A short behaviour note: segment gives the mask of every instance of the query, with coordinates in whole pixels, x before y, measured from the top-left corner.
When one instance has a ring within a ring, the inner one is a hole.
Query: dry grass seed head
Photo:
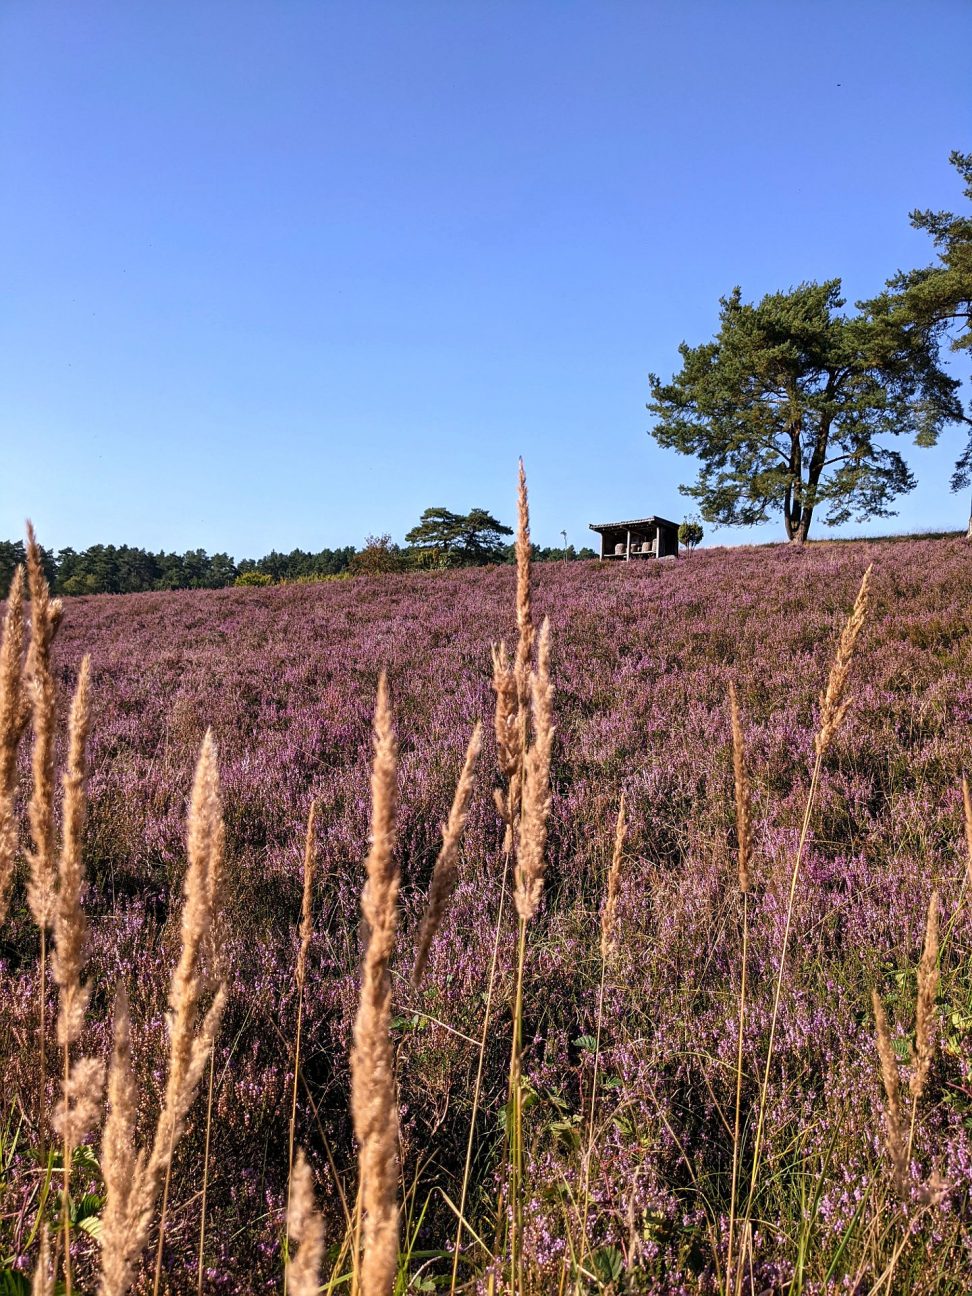
[[[536,671],[531,674],[532,709],[534,734],[532,743],[526,753],[522,811],[516,863],[514,899],[518,915],[528,922],[533,917],[539,904],[546,868],[547,820],[551,803],[550,774],[554,732],[553,719],[553,690],[550,678],[549,622],[545,619],[539,635]]]
[[[462,770],[457,783],[448,819],[442,830],[443,841],[433,870],[427,906],[416,941],[416,952],[412,978],[416,986],[420,983],[426,966],[431,945],[440,926],[446,905],[455,887],[458,873],[458,850],[475,784],[476,766],[481,747],[481,725],[477,721],[468,745]]]
[[[519,768],[521,757],[518,722],[518,700],[515,674],[509,663],[505,641],[492,647],[492,687],[496,696],[494,722],[497,750],[497,763],[501,775],[509,780]]]
[[[17,776],[17,754],[26,713],[22,705],[22,678],[24,569],[18,565],[10,584],[0,643],[0,925],[5,920],[13,878],[17,841],[17,825],[15,803]]]
[[[390,1296],[395,1280],[398,1252],[398,1146],[397,1107],[390,1028],[391,1016],[391,983],[389,967],[396,932],[399,873],[394,857],[397,802],[397,742],[392,723],[387,684],[384,673],[379,683],[374,725],[371,844],[365,864],[366,878],[361,900],[365,941],[362,960],[359,1006],[355,1021],[351,1063],[351,1105],[358,1152],[362,1218],[359,1290],[362,1296]]]
[[[937,891],[933,891],[930,898],[927,914],[923,949],[918,970],[917,983],[915,1065],[909,1084],[911,1094],[916,1100],[920,1098],[926,1086],[935,1048],[935,1019],[939,977],[938,959],[939,949],[939,932],[938,927],[939,901]]]
[[[144,1160],[136,1158],[135,1129],[138,1096],[131,1065],[130,1018],[127,993],[121,982],[116,992],[114,1016],[114,1042],[108,1077],[108,1110],[102,1135],[101,1166],[106,1189],[105,1204],[102,1214],[102,1272],[99,1290],[102,1296],[118,1296],[127,1291],[131,1281],[131,1236],[129,1226],[129,1202],[134,1186],[144,1175]]]
[[[69,1153],[83,1141],[85,1135],[94,1131],[100,1123],[102,1094],[105,1075],[104,1063],[99,1058],[85,1057],[75,1061],[71,1067],[63,1091],[62,1100],[53,1117],[53,1125]]]
[[[535,635],[531,602],[531,549],[528,496],[525,470],[522,457],[519,462],[518,481],[518,520],[515,546],[517,569],[516,610],[518,638],[515,668],[521,710],[525,709],[529,701],[529,678]]]
[[[31,1283],[31,1296],[54,1296],[55,1290],[55,1280],[50,1261],[50,1252],[48,1230],[46,1224],[42,1226],[38,1259]]]
[[[166,1106],[175,1110],[182,1106],[179,1097],[193,1069],[194,1038],[200,1001],[210,987],[201,970],[201,954],[212,921],[213,875],[218,876],[221,866],[216,856],[222,850],[223,832],[215,746],[211,732],[207,731],[203,741],[193,783],[187,837],[188,864],[184,882],[180,957],[174,973],[170,993],[170,1069]]]
[[[296,979],[298,986],[304,986],[308,951],[313,932],[313,885],[315,866],[317,803],[315,798],[311,803],[306,829],[303,866],[302,912],[300,930],[300,942],[296,967]]]
[[[749,893],[750,885],[750,867],[752,852],[751,807],[750,791],[745,766],[744,742],[735,683],[730,680],[729,687],[733,751],[733,759],[739,887],[743,894]]]
[[[311,1171],[302,1150],[298,1150],[293,1169],[287,1225],[288,1237],[297,1247],[296,1254],[287,1259],[286,1289],[294,1296],[316,1296],[320,1289],[320,1274],[324,1251],[324,1227],[322,1218],[314,1206],[313,1184]]]
[[[54,916],[54,948],[52,970],[59,989],[58,1043],[67,1049],[79,1037],[90,993],[80,980],[87,929],[87,925],[81,902],[83,876],[81,847],[85,812],[85,753],[90,717],[90,660],[86,655],[82,662],[70,711],[67,767],[62,780],[63,790],[62,842],[58,866],[58,887]]]
[[[33,725],[32,786],[28,814],[33,846],[28,855],[30,873],[28,887],[28,904],[37,925],[46,929],[52,921],[55,896],[54,765],[55,690],[50,657],[52,643],[61,615],[61,602],[51,600],[40,553],[32,527],[28,522],[27,574],[31,603],[31,628],[26,667],[27,692],[24,700],[29,707]]]
[[[504,838],[504,852],[512,850],[514,829],[518,818],[523,754],[523,733],[520,721],[519,695],[515,670],[509,664],[505,642],[492,646],[492,685],[496,698],[494,718],[498,771],[507,784],[505,791],[502,787],[494,789],[494,798],[497,810],[506,827]]]
[[[891,1164],[896,1189],[901,1197],[905,1197],[907,1176],[907,1154],[906,1137],[901,1102],[899,1073],[884,1007],[876,990],[872,990],[872,1004],[875,1018],[876,1042],[886,1099],[885,1116],[885,1142]]]
[[[615,949],[614,933],[624,840],[627,831],[625,798],[623,792],[620,799],[615,832],[612,859],[607,878],[606,896],[601,919],[601,937],[600,948],[602,960],[607,961]]]
[[[821,712],[819,729],[815,738],[816,751],[821,758],[828,748],[841,725],[852,700],[847,691],[848,680],[857,640],[866,620],[868,608],[870,579],[874,564],[868,566],[864,573],[854,605],[841,633],[825,692],[821,696]]]

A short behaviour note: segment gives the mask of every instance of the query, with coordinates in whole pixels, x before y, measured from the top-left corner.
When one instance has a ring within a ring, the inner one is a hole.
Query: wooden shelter
[[[655,516],[640,519],[589,525],[590,529],[600,534],[600,560],[628,560],[632,559],[678,557],[678,524]]]

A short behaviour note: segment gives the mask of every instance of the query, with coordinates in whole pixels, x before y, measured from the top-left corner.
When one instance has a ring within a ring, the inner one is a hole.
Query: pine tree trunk
[[[829,439],[830,419],[822,419],[808,468],[806,488],[804,492],[799,521],[794,537],[795,543],[802,544],[807,540],[811,521],[816,501],[818,485],[823,471]]]
[[[787,539],[792,543],[802,543],[804,537],[799,534],[802,521],[804,493],[802,453],[802,421],[798,412],[789,424],[789,431],[791,444],[789,469],[790,479],[787,485],[784,504],[784,516]],[[793,401],[796,406],[796,396],[793,392]]]

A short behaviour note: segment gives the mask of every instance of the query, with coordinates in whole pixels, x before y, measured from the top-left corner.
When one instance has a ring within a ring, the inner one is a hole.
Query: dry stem
[[[729,688],[733,752],[733,760],[739,888],[744,895],[750,888],[749,872],[752,854],[751,809],[750,791],[745,769],[744,744],[735,683],[730,681]]]
[[[418,986],[424,973],[432,943],[441,923],[447,903],[455,887],[457,878],[459,845],[474,788],[476,765],[481,747],[481,725],[477,722],[469,742],[447,822],[442,829],[443,840],[433,871],[426,910],[416,941],[416,953],[412,976],[413,984]]]
[[[933,891],[929,901],[923,950],[919,965],[917,982],[915,1066],[909,1084],[910,1094],[917,1101],[924,1091],[934,1054],[935,1036],[935,1013],[939,979],[938,959],[939,945],[938,919],[939,903],[937,891]]]
[[[886,1098],[885,1121],[885,1142],[891,1163],[895,1187],[902,1199],[906,1196],[908,1158],[900,1093],[900,1081],[886,1014],[876,988],[872,993],[872,1002],[875,1019],[877,1048]]]
[[[815,739],[816,751],[822,757],[830,745],[836,732],[842,723],[852,699],[847,692],[848,679],[857,640],[867,616],[870,580],[873,564],[866,569],[851,613],[843,628],[825,692],[821,695],[821,712],[819,729]]]

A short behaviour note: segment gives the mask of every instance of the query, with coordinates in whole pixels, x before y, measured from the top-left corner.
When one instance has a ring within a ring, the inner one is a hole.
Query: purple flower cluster
[[[942,1203],[919,1217],[898,1269],[932,1291],[931,1276],[972,1272],[972,896],[964,885],[961,773],[972,765],[972,551],[958,540],[701,551],[676,564],[542,566],[535,571],[534,611],[551,619],[557,727],[547,881],[541,910],[530,928],[524,1013],[527,1157],[526,1262],[539,1290],[553,1289],[579,1228],[576,1186],[590,1100],[600,968],[598,918],[620,792],[631,816],[617,914],[617,954],[607,976],[586,1234],[607,1285],[618,1263],[632,1291],[717,1291],[728,1226],[742,924],[734,861],[732,771],[727,684],[735,680],[742,710],[755,830],[743,1095],[745,1189],[793,858],[808,794],[815,723],[833,646],[867,563],[874,562],[872,609],[851,678],[854,704],[825,761],[796,899],[770,1082],[752,1254],[756,1289],[781,1290],[805,1252],[802,1291],[853,1290],[860,1267],[901,1237],[882,1141],[882,1096],[870,1015],[870,987],[882,993],[907,1078],[918,957],[930,889],[940,889],[943,939],[939,1050],[917,1115],[912,1152],[916,1180],[937,1170],[949,1186]],[[404,1176],[421,1251],[451,1251],[456,1220],[442,1198],[459,1194],[503,872],[502,830],[493,802],[491,737],[461,850],[460,882],[419,991],[408,985],[411,947],[452,792],[474,722],[491,732],[490,642],[513,637],[514,571],[503,568],[285,587],[69,599],[55,657],[64,705],[83,652],[92,654],[94,704],[86,849],[89,974],[96,987],[85,1051],[109,1052],[112,990],[120,978],[129,986],[145,1124],[153,1118],[164,1082],[166,991],[177,942],[187,800],[195,758],[207,726],[216,737],[227,826],[229,1005],[218,1046],[206,1289],[225,1293],[277,1290],[286,1171],[303,828],[311,797],[319,803],[319,862],[306,996],[297,1140],[309,1153],[335,1254],[345,1228],[334,1174],[354,1202],[347,1056],[357,993],[358,905],[368,828],[371,716],[379,671],[388,668],[401,751],[399,852],[403,881],[394,1019]],[[507,904],[469,1200],[481,1236],[491,1237],[501,1167],[516,935]],[[4,1095],[31,1094],[36,1006],[36,942],[19,889],[0,946]],[[175,1290],[193,1285],[203,1122],[198,1113],[174,1165],[166,1261]],[[32,1182],[0,1167],[0,1247],[16,1254]],[[486,1273],[490,1259],[470,1248],[460,1274]],[[452,1272],[446,1259],[423,1261],[425,1276]]]

